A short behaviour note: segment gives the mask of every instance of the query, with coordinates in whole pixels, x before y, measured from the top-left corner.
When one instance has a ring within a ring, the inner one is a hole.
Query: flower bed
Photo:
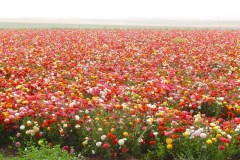
[[[85,156],[102,156],[106,158],[119,157],[123,158],[129,155],[139,158],[144,156],[146,159],[163,158],[224,159],[235,157],[240,155],[240,66],[240,31],[191,30],[0,30],[0,138],[2,142],[12,143],[18,148],[25,148],[29,140],[38,147],[46,143],[50,145],[59,145],[70,153],[80,153]]]

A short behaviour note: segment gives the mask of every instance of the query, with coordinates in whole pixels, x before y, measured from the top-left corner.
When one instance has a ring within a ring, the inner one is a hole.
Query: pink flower
[[[10,115],[9,118],[10,120],[14,120],[15,116],[14,115]]]
[[[18,149],[19,148],[21,144],[19,143],[21,142],[16,142],[15,145]]]
[[[74,154],[75,152],[74,148],[71,148],[70,150],[70,154]]]
[[[69,149],[69,147],[67,146],[63,146],[62,149],[66,151],[70,150]]]
[[[16,137],[20,137],[21,133],[17,133],[16,136]]]

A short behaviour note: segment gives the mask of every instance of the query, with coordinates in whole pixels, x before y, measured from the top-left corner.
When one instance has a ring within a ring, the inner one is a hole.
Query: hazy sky
[[[236,20],[240,21],[240,0],[0,0],[0,18],[82,18],[86,19],[90,18],[95,19],[110,18],[150,18],[171,19],[212,20]]]

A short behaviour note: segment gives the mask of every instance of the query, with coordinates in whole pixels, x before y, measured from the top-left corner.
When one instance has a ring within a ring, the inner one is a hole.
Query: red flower
[[[117,153],[115,152],[113,153],[112,154],[113,157],[117,157]]]
[[[112,144],[114,144],[114,145],[118,144],[118,140],[116,138],[112,140]]]
[[[67,146],[63,146],[62,149],[66,151],[70,150],[69,149],[69,147]]]
[[[150,145],[154,145],[155,144],[155,140],[154,142],[153,140],[149,142]]]
[[[125,147],[123,147],[122,150],[123,153],[127,152],[129,150]]]
[[[224,150],[226,148],[222,145],[220,145],[219,148],[219,150]]]
[[[103,149],[104,147],[105,149],[109,148],[109,144],[108,143],[104,143],[103,145]]]
[[[153,138],[155,138],[155,135],[152,133],[150,133],[150,137]]]
[[[231,143],[231,140],[223,137],[219,137],[219,141],[221,141],[223,143]]]
[[[140,143],[143,145],[147,144],[146,143],[144,140]]]
[[[172,137],[174,139],[176,139],[180,137],[176,134],[173,134]]]

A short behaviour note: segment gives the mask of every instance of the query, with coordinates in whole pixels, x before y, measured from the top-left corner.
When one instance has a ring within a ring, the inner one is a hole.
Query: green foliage
[[[197,138],[195,139],[191,139],[188,137],[182,137],[181,140],[175,142],[173,145],[174,146],[172,151],[171,152],[174,158],[174,159],[181,160],[213,160],[211,159],[225,160],[230,159],[239,153],[239,149],[234,144],[230,144],[227,146],[225,146],[225,148],[223,151],[218,148],[220,144],[219,142],[213,142],[212,144],[208,144],[206,143],[206,139]]]
[[[219,105],[216,103],[211,104],[209,103],[203,103],[200,110],[201,113],[206,115],[208,117],[214,117],[219,118],[223,115],[222,114],[227,112],[225,108],[221,105]]]
[[[12,160],[34,160],[54,160],[75,160],[78,158],[74,157],[67,152],[62,150],[59,145],[58,145],[51,147],[47,145],[43,145],[39,147],[40,148],[33,146],[35,145],[31,145],[25,148],[25,150],[21,151],[20,152],[20,156],[18,157],[12,158]]]
[[[148,152],[144,155],[143,159],[146,160],[154,160],[163,159],[166,155],[167,152],[166,151],[165,147],[161,144],[160,144],[153,150],[148,150]]]
[[[3,160],[4,158],[4,157],[0,152],[0,160]]]

